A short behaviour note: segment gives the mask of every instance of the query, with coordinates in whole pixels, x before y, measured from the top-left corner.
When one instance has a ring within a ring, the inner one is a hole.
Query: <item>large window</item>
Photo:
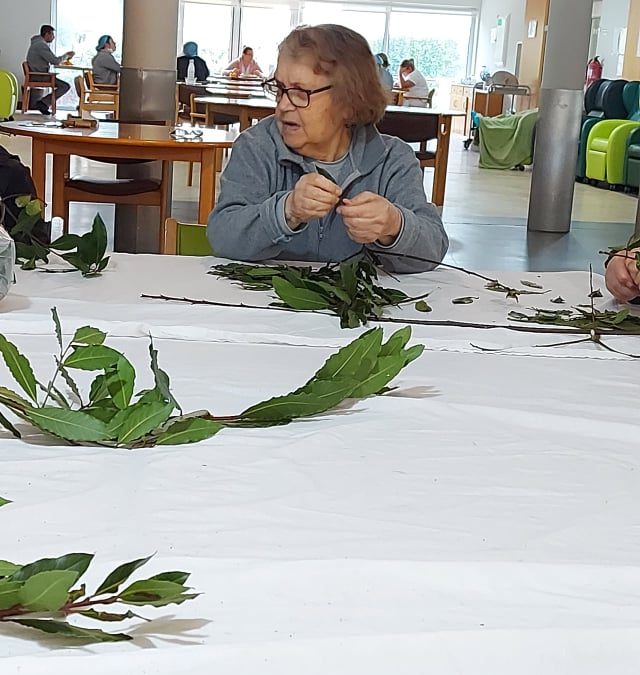
[[[274,70],[276,65],[278,45],[291,30],[291,7],[284,5],[276,5],[271,7],[243,6],[241,12],[241,46],[251,46],[254,52],[254,57],[265,75],[271,74]]]
[[[191,40],[199,45],[199,54],[207,63],[212,73],[219,72],[228,66],[231,43],[233,19],[233,7],[229,5],[189,2],[185,2],[183,15],[181,44]]]
[[[323,23],[331,23],[343,25],[360,33],[368,42],[373,53],[383,51],[384,40],[385,36],[386,12],[384,7],[376,8],[366,6],[346,5],[318,2],[305,2],[302,12],[302,22],[311,25]]]

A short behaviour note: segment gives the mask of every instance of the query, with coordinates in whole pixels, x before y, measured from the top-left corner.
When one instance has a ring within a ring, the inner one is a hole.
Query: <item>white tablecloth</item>
[[[33,436],[24,443],[0,433],[0,494],[15,503],[0,509],[1,557],[21,562],[72,551],[96,552],[89,587],[120,562],[156,552],[147,573],[179,568],[193,572],[191,583],[203,596],[177,607],[142,612],[154,620],[135,629],[135,642],[75,648],[8,626],[0,626],[0,674],[5,675],[112,675],[116,673],[292,673],[468,673],[492,675],[637,673],[640,658],[640,460],[635,401],[638,395],[638,363],[626,359],[602,359],[590,344],[580,358],[551,358],[563,350],[536,350],[536,357],[478,352],[455,344],[523,337],[506,331],[420,328],[433,347],[398,376],[394,393],[347,405],[337,412],[275,429],[227,430],[199,445],[132,451],[64,447]],[[110,344],[126,352],[144,375],[137,388],[148,385],[146,334],[151,330],[176,395],[185,409],[209,408],[220,414],[235,412],[260,399],[297,387],[337,345],[358,333],[337,330],[335,317],[193,307],[138,300],[139,291],[216,298],[246,298],[247,293],[203,273],[210,260],[116,256],[114,270],[100,279],[83,280],[74,275],[20,274],[12,296],[1,303],[0,329],[28,355],[39,373],[47,374],[55,347],[47,310],[55,302],[67,332],[88,320],[114,329]],[[483,291],[477,305],[454,307],[445,298],[468,294],[474,282],[441,271],[405,281],[409,293],[434,286],[444,301],[431,303],[441,319],[472,315],[488,324],[513,303]],[[571,302],[584,301],[585,274],[542,275],[539,280]],[[257,305],[262,295],[250,292],[250,301]],[[2,364],[0,384],[10,381]]]

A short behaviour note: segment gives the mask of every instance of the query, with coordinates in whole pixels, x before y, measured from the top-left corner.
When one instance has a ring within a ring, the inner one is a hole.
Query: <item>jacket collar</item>
[[[366,175],[384,160],[388,150],[377,129],[372,125],[362,125],[354,128],[351,144],[349,150],[353,163],[357,170],[359,175]],[[313,162],[292,150],[285,144],[277,127],[275,117],[269,117],[264,123],[268,125],[268,131],[276,146],[278,163],[291,163],[297,165],[306,173],[315,169]]]

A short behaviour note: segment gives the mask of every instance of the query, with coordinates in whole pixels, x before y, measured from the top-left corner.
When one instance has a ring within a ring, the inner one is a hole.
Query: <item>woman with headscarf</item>
[[[392,92],[393,86],[393,77],[389,71],[389,63],[387,55],[384,53],[379,53],[375,55],[375,59],[378,69],[378,73],[382,87],[387,95],[388,100],[391,100],[393,96]]]
[[[116,47],[116,43],[110,35],[103,35],[100,38],[96,47],[96,55],[92,58],[93,79],[95,84],[114,85],[117,83],[119,75],[121,71],[121,66],[113,56]]]
[[[196,42],[189,41],[184,44],[183,49],[183,54],[177,58],[177,81],[186,81],[189,63],[193,59],[195,70],[195,77],[197,82],[206,82],[210,74],[210,72],[205,60],[198,56],[198,46]]]

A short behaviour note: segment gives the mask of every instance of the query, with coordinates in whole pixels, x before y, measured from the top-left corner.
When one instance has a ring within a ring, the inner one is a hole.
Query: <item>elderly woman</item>
[[[92,58],[93,80],[97,84],[113,85],[117,83],[121,70],[121,66],[117,61],[113,55],[116,48],[116,43],[110,35],[103,35],[100,38],[96,47],[96,55]]]
[[[253,57],[253,48],[246,46],[243,48],[241,57],[231,62],[223,72],[224,75],[230,75],[235,77],[243,75],[256,75],[262,77],[263,74],[259,66]]]
[[[406,59],[402,61],[399,70],[399,80],[401,88],[406,92],[404,96],[406,105],[417,107],[427,107],[429,90],[427,82],[422,73],[415,68],[415,64],[413,59]]]
[[[199,82],[206,82],[210,74],[209,69],[205,60],[198,56],[198,46],[196,42],[189,41],[184,44],[183,49],[183,54],[176,59],[177,81],[185,81],[187,78],[188,67],[191,60],[193,60],[195,69],[195,79]]]
[[[437,209],[426,201],[421,173],[413,150],[398,138],[380,135],[374,125],[384,114],[386,103],[373,56],[364,38],[346,27],[334,25],[296,28],[281,44],[275,77],[263,85],[275,94],[277,102],[276,113],[239,135],[222,178],[219,201],[209,219],[207,236],[216,253],[225,257],[253,261],[277,258],[289,260],[340,261],[366,248],[379,255],[387,268],[399,272],[414,272],[432,269],[443,257],[449,245]],[[427,259],[422,262],[402,255]]]

